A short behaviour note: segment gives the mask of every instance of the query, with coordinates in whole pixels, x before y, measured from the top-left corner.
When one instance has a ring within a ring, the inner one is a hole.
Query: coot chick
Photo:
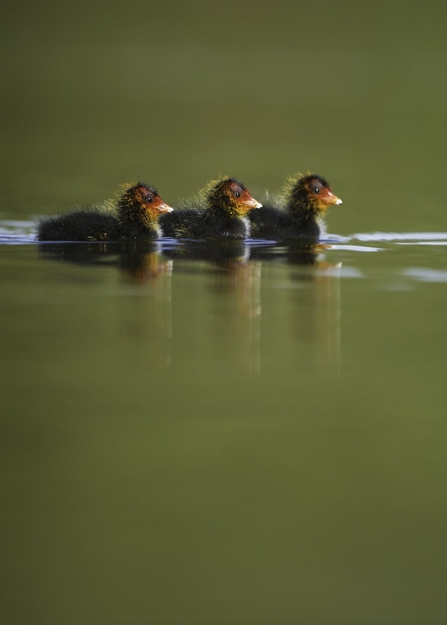
[[[260,210],[250,214],[252,237],[257,238],[301,238],[313,241],[317,241],[321,233],[323,218],[325,212],[329,206],[341,204],[342,200],[333,194],[329,184],[325,179],[315,173],[303,176],[291,178],[287,184],[280,202],[284,207],[280,208],[276,206],[264,205]]]
[[[250,223],[246,215],[253,209],[261,208],[261,204],[253,198],[247,188],[240,180],[230,177],[225,177],[217,181],[210,182],[201,193],[201,206],[192,208],[182,208],[169,214],[163,215],[160,221],[165,236],[177,238],[210,239],[218,239],[228,237],[240,239],[244,239],[250,236]]]
[[[115,206],[108,205],[91,207],[86,209],[78,208],[65,214],[43,218],[38,224],[38,231],[37,238],[41,241],[114,241],[122,239],[138,239],[142,238],[153,239],[163,236],[158,220],[162,214],[174,210],[165,204],[154,187],[145,183],[139,182],[123,186],[123,191]]]

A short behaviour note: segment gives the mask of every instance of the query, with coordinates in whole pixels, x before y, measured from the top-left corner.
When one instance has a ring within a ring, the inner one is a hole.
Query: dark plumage
[[[75,209],[67,214],[48,217],[42,219],[38,224],[38,231],[37,238],[41,241],[107,241],[116,239],[117,225],[117,217],[110,211],[106,208],[94,207],[90,209]]]
[[[264,205],[258,212],[250,214],[252,237],[257,238],[301,238],[314,241],[319,239],[321,231],[321,224],[324,213],[330,205],[343,203],[340,199],[334,195],[327,181],[315,173],[297,178],[291,178],[288,182],[283,194],[283,200],[279,203],[285,204],[284,209],[276,206]]]
[[[202,205],[196,208],[182,208],[163,216],[160,221],[165,236],[169,236],[177,238],[215,239],[227,237],[243,239],[250,236],[250,223],[246,215],[253,209],[262,206],[251,195],[245,185],[236,178],[226,177],[217,181],[211,182],[202,192]]]
[[[174,210],[163,202],[156,189],[148,184],[139,182],[135,184],[125,185],[124,190],[114,207],[107,206],[84,209],[79,208],[65,214],[43,218],[38,224],[38,231],[37,238],[41,241],[114,241],[122,239],[134,239],[145,238],[152,239],[164,236],[158,222],[160,215]]]

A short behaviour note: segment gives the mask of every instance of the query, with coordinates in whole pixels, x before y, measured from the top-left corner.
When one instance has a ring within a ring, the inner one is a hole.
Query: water
[[[257,241],[222,245],[164,240],[159,243],[36,245],[25,226],[1,224],[10,237],[0,248],[0,265],[3,299],[3,433],[5,551],[3,562],[8,575],[7,613],[9,622],[223,622],[438,622],[446,607],[444,576],[445,522],[445,423],[443,303],[447,286],[445,233],[380,233],[328,238],[326,245],[311,250]]]
[[[198,0],[181,3],[78,3],[62,7],[45,0],[6,7],[2,19],[2,186],[0,194],[0,266],[2,554],[1,622],[13,625],[147,625],[265,625],[430,625],[446,623],[445,383],[447,258],[445,169],[447,73],[446,8],[435,2],[395,1],[370,5],[348,1],[207,4]],[[278,192],[288,175],[309,170],[326,177],[343,203],[328,214],[328,235],[319,247],[305,250],[262,240],[222,245],[167,240],[125,245],[35,243],[35,218],[79,204],[102,202],[124,183],[140,179],[156,185],[172,207],[220,174],[240,177],[255,197]]]

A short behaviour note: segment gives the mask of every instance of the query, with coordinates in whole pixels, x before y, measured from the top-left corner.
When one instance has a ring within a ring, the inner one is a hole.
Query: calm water
[[[445,499],[445,355],[447,335],[443,316],[447,287],[447,233],[412,235],[361,235],[331,240],[332,247],[308,250],[257,243],[218,245],[166,241],[119,246],[95,244],[0,245],[0,277],[2,285],[3,474],[6,488],[3,511],[8,622],[66,623],[441,623],[446,610],[445,565],[447,506]],[[9,243],[31,238],[17,227],[9,229]]]
[[[1,622],[10,625],[439,625],[447,622],[446,379],[447,225],[446,221],[447,5],[431,2],[281,1],[273,3],[148,2],[59,4],[45,0],[9,6],[0,23],[2,52],[0,238],[0,426],[2,493]],[[158,243],[39,245],[33,240],[36,216],[111,197],[121,183],[142,179],[154,184],[172,206],[221,173],[241,177],[255,197],[279,190],[287,175],[308,169],[325,176],[344,203],[328,215],[329,235],[320,248],[305,249],[257,241],[222,245],[164,240]]]

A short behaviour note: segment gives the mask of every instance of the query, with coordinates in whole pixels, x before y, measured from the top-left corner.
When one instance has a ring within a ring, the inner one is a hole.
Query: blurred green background
[[[442,185],[446,142],[447,55],[444,30],[447,8],[440,2],[354,2],[350,1],[206,2],[80,2],[73,3],[42,2],[9,4],[2,17],[1,30],[3,93],[1,105],[4,185],[2,206],[16,214],[54,212],[74,203],[98,202],[111,195],[121,182],[143,178],[157,185],[170,204],[193,193],[208,180],[222,173],[239,176],[254,192],[279,190],[287,174],[310,169],[327,177],[346,205],[330,215],[332,231],[442,229],[443,207],[447,194]]]
[[[97,266],[82,266],[72,246],[61,251],[61,262],[46,260],[37,245],[0,245],[1,418],[3,529],[1,622],[13,625],[197,625],[415,625],[447,622],[446,577],[445,349],[446,246],[371,241],[326,250],[326,259],[304,269],[286,248],[271,247],[261,261],[253,248],[221,264],[144,251],[138,275],[128,270],[126,256],[96,256]],[[444,231],[447,89],[446,5],[439,2],[354,2],[344,1],[308,2],[22,2],[4,7],[1,22],[2,120],[0,218],[22,220],[110,197],[120,183],[141,178],[154,184],[172,206],[221,173],[239,176],[255,195],[279,190],[287,174],[310,169],[326,177],[344,203],[329,214],[330,233]]]

